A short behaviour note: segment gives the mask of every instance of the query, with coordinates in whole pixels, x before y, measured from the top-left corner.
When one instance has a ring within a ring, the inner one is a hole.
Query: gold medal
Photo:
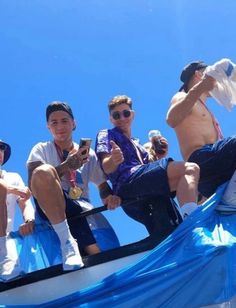
[[[78,186],[73,186],[75,187],[70,187],[69,194],[69,195],[71,198],[72,199],[79,199],[83,192],[83,190]]]

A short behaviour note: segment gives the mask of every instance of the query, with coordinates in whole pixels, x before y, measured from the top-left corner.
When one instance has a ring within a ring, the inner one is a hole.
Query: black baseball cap
[[[1,140],[0,141],[0,147],[3,151],[4,149],[4,160],[2,164],[3,165],[9,160],[11,153],[11,149],[10,145],[6,143]]]
[[[54,101],[48,105],[46,111],[46,117],[47,123],[50,115],[50,114],[56,111],[64,111],[68,113],[73,120],[74,118],[72,110],[68,104],[64,102],[56,101]]]
[[[195,61],[186,65],[183,70],[180,76],[180,80],[184,83],[183,84],[179,90],[180,91],[185,90],[187,93],[187,87],[190,80],[193,76],[195,72],[196,71],[207,67],[208,65],[202,61]]]

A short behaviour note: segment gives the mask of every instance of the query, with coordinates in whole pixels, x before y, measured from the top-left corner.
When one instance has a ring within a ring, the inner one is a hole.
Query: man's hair
[[[46,118],[47,122],[48,122],[50,114],[56,111],[64,111],[68,113],[73,120],[74,118],[73,113],[71,108],[70,107],[66,102],[58,101],[53,101],[47,106],[46,113]]]
[[[206,68],[208,65],[202,61],[195,61],[186,65],[182,71],[180,76],[180,80],[184,83],[183,84],[179,90],[180,91],[185,90],[183,91],[188,92],[188,87],[189,83],[192,79],[196,71],[202,70]]]
[[[109,112],[111,112],[115,107],[120,105],[123,104],[127,104],[130,108],[131,110],[132,108],[132,102],[131,98],[125,95],[118,95],[114,97],[109,101],[108,106]]]

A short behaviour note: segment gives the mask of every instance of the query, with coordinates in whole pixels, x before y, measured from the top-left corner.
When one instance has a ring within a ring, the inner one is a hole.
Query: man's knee
[[[195,178],[199,178],[200,172],[200,167],[195,163],[190,162],[186,162],[185,164],[186,168],[186,175],[191,175],[195,177]]]
[[[31,183],[32,188],[39,185],[45,187],[45,185],[50,185],[51,181],[55,178],[55,168],[52,166],[47,164],[43,164],[35,169],[33,172],[32,176]]]

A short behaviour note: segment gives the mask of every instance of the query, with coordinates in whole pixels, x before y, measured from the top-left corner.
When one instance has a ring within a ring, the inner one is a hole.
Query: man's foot
[[[4,257],[6,258],[1,262],[0,263],[0,267],[2,268],[0,274],[0,280],[4,281],[8,281],[16,279],[18,277],[22,276],[24,273],[25,272],[21,269],[16,260],[13,260],[8,257]]]
[[[68,271],[78,269],[84,266],[80,253],[78,247],[77,242],[73,239],[67,241],[64,247],[62,247],[63,268],[64,271]]]

